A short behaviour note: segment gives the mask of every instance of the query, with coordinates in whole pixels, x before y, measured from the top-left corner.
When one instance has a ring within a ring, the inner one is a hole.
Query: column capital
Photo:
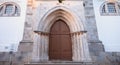
[[[85,31],[82,31],[72,32],[71,35],[77,35],[75,34],[81,35],[79,34],[87,33],[87,31],[83,30]]]
[[[48,32],[40,31],[33,31],[39,35],[49,35],[49,33]]]

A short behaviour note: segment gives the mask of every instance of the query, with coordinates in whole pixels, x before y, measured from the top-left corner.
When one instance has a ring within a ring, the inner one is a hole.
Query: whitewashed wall
[[[21,9],[21,15],[18,17],[0,17],[0,46],[3,46],[1,47],[0,47],[0,51],[9,51],[10,47],[11,45],[15,44],[15,46],[18,45],[19,41],[22,39],[24,26],[25,19],[26,5],[26,1],[28,0],[0,0],[0,4],[3,4],[1,3],[9,1],[12,2],[10,1],[15,2],[20,5]],[[9,48],[7,49],[3,47],[8,46]],[[15,48],[17,48],[16,46]]]
[[[102,4],[106,1],[104,0],[94,0],[94,7],[96,18],[98,30],[99,36],[99,38],[103,43],[105,47],[106,52],[107,51],[114,52],[120,52],[120,16],[101,16],[100,13],[100,8],[101,4]]]

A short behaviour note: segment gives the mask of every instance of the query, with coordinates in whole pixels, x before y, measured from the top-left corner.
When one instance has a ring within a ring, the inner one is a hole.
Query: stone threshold
[[[24,64],[27,65],[91,65],[95,63],[91,62],[81,62],[69,61],[46,61],[48,62],[44,62],[32,63]]]

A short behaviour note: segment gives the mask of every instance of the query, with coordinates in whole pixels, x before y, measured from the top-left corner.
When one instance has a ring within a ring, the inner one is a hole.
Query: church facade
[[[22,52],[26,52],[32,56],[30,57],[28,57],[28,62],[38,62],[57,61],[62,61],[81,62],[92,62],[92,58],[91,55],[100,54],[98,53],[105,51],[101,42],[98,38],[98,36],[95,18],[93,7],[93,3],[92,0],[74,0],[76,1],[70,0],[62,1],[62,3],[61,3],[58,1],[50,0],[52,1],[44,0],[35,1],[37,0],[28,0],[26,17],[24,33],[23,39],[20,44],[19,47],[19,51]],[[27,48],[29,49],[24,49]]]
[[[102,43],[103,42],[99,40],[97,28],[96,24],[94,8],[93,4],[93,0],[27,0],[27,5],[25,21],[24,28],[24,32],[22,41],[20,42],[18,47],[18,51],[15,55],[13,59],[14,60],[12,64],[14,65],[18,64],[16,65],[119,65],[120,63],[120,53],[114,52],[109,53],[105,52],[104,47]],[[20,7],[14,3],[12,1],[10,5],[9,3],[6,3],[6,6],[4,6],[0,7],[0,16],[20,16]],[[105,9],[102,9],[101,7],[101,15],[106,15],[110,12],[109,11],[106,7],[108,6],[106,5],[101,6]],[[117,11],[111,10],[110,11],[111,13],[115,12]],[[13,8],[13,10],[9,10],[9,8]],[[110,5],[113,0],[110,0]],[[115,15],[113,14],[108,14],[111,15]],[[106,14],[106,10],[108,10],[107,12]],[[120,12],[118,11],[116,12],[118,13]],[[11,4],[13,4],[15,5],[11,5]],[[2,11],[7,11],[5,12]]]

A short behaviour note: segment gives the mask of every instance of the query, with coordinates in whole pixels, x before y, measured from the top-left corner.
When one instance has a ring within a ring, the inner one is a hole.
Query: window
[[[100,8],[100,14],[103,15],[120,15],[120,11],[119,13],[120,9],[120,5],[116,2],[107,2],[103,3],[103,4]]]
[[[5,3],[1,5],[0,6],[0,16],[19,16],[20,14],[20,9],[18,5],[14,3],[7,3],[9,2]]]
[[[5,14],[11,14],[13,11],[13,5],[11,4],[7,4],[5,10]]]
[[[116,13],[115,3],[107,3],[108,11],[110,13]]]

